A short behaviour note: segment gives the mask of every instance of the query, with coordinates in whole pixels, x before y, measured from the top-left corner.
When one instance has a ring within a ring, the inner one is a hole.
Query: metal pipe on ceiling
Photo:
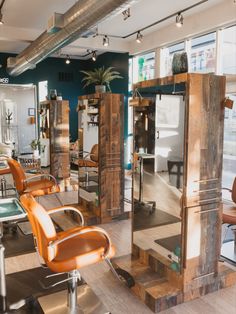
[[[69,44],[85,34],[90,29],[94,28],[103,21],[113,16],[139,0],[85,0],[78,0],[75,5],[70,8],[63,16],[64,26],[61,30],[54,34],[50,34],[45,31],[31,44],[22,52],[14,58],[8,58],[7,63],[7,72],[13,76],[17,76],[29,69],[35,68],[36,64],[40,62],[61,48]]]

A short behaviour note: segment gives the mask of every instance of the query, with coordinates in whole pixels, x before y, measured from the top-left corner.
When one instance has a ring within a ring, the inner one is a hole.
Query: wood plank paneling
[[[66,179],[70,177],[70,172],[69,149],[69,102],[65,100],[61,101],[51,100],[53,101],[49,101],[49,107],[50,129],[50,173],[57,179]]]

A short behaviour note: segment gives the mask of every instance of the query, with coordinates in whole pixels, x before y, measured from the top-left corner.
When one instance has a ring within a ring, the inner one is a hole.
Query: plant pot
[[[39,150],[33,150],[33,157],[35,158],[39,158]]]
[[[104,85],[96,85],[95,88],[95,92],[98,93],[105,93],[106,91],[106,86]]]
[[[186,51],[181,53],[175,53],[173,57],[172,65],[172,69],[173,75],[175,74],[184,73],[188,72],[188,59]]]

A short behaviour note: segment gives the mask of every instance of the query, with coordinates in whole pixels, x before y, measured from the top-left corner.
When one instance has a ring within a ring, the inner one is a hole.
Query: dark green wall
[[[57,91],[62,93],[63,99],[69,100],[70,104],[70,129],[71,139],[74,140],[77,138],[78,122],[78,116],[76,112],[77,102],[78,96],[95,91],[93,86],[84,90],[81,81],[83,75],[79,70],[90,70],[104,65],[105,67],[112,66],[118,71],[120,72],[124,79],[113,81],[111,85],[112,92],[128,95],[128,54],[112,53],[106,53],[98,57],[96,62],[89,60],[71,60],[70,66],[65,64],[65,59],[57,58],[47,58],[36,66],[36,69],[27,71],[17,77],[11,77],[6,72],[6,61],[9,56],[15,56],[13,55],[0,53],[0,64],[2,64],[2,68],[0,68],[0,77],[9,77],[9,84],[27,84],[32,83],[37,85],[39,81],[48,80],[48,89],[56,89]],[[58,72],[73,72],[73,81],[69,82],[60,82],[58,79]],[[125,126],[125,135],[127,132]],[[126,105],[126,112],[127,110],[127,103]]]

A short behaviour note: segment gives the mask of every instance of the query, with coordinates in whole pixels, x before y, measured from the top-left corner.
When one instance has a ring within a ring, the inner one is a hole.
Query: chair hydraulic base
[[[221,252],[221,256],[226,259],[236,264],[236,245],[235,241],[229,241],[231,242],[227,242],[222,245]]]
[[[138,212],[140,210],[144,210],[148,212],[149,214],[153,214],[155,212],[156,208],[156,202],[154,201],[149,201],[145,202],[134,199],[134,213]]]
[[[66,290],[38,298],[38,301],[44,313],[57,314],[108,314],[110,313],[92,290],[86,283],[82,285],[77,287],[77,292],[78,290],[77,297],[78,305],[75,309],[70,311],[68,307],[68,291]]]

